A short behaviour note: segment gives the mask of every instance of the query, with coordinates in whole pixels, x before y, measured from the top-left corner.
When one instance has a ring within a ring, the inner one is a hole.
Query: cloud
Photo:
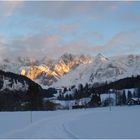
[[[138,42],[137,37],[134,32],[121,32],[117,34],[112,37],[108,42],[103,45],[102,45],[101,49],[102,48],[101,50],[103,53],[111,56],[116,55],[125,54],[129,54],[134,52],[134,50],[138,49],[139,45],[138,47]]]
[[[120,46],[123,46],[129,44],[131,38],[132,39],[134,37],[132,33],[128,32],[121,32],[119,33],[114,36],[113,37],[105,46],[107,47],[105,48],[112,48]]]
[[[140,22],[140,15],[139,14],[128,13],[126,14],[125,14],[120,18],[124,21],[129,22],[133,23],[131,22],[139,24]]]
[[[93,46],[95,47],[91,46],[93,47],[88,46],[88,44],[86,42],[82,41],[74,41],[76,42],[72,42],[68,44],[63,44],[62,46],[53,48],[50,50],[49,55],[53,57],[57,57],[56,58],[60,56],[65,53],[71,53],[77,55],[81,54],[90,55],[92,56],[99,52],[101,49],[99,46]]]
[[[88,38],[89,36],[93,35],[94,38],[101,39],[102,35],[101,34],[96,32],[92,32],[90,33],[91,35],[87,35],[87,38],[84,39],[78,38],[69,42],[70,43],[65,42],[64,38],[59,35],[53,34],[48,34],[47,32],[43,32],[43,33],[33,35],[23,36],[12,40],[8,40],[4,39],[1,35],[0,40],[0,56],[3,58],[7,57],[11,57],[11,58],[20,56],[25,57],[37,58],[41,58],[45,56],[52,58],[56,58],[60,56],[65,53],[81,54],[85,54],[93,56],[100,52],[101,53],[109,55],[114,55],[121,53],[127,53],[134,50],[134,49],[138,48],[140,43],[136,40],[135,41],[135,37],[134,33],[130,32],[121,32],[113,36],[107,43],[98,45],[94,45],[89,42]]]
[[[27,15],[38,16],[43,18],[60,19],[69,18],[73,16],[77,16],[77,19],[79,15],[87,16],[91,17],[99,17],[103,16],[107,13],[112,11],[113,10],[118,8],[121,3],[116,1],[116,2],[92,1],[42,1],[25,1],[24,3],[24,7],[18,12],[21,14]],[[101,9],[103,10],[98,10]]]
[[[71,41],[70,43],[66,43],[61,36],[53,35],[49,35],[46,33],[42,33],[44,34],[38,34],[30,36],[24,37],[20,37],[16,39],[10,40],[0,41],[1,42],[0,45],[1,45],[0,50],[0,55],[2,58],[6,58],[6,57],[10,58],[19,57],[17,56],[36,58],[41,58],[45,56],[52,58],[56,58],[61,56],[63,54],[69,52],[67,53],[80,54],[91,54],[91,56],[93,52],[97,52],[98,47],[93,48],[84,40],[79,40]]]
[[[84,38],[91,38],[95,40],[101,40],[105,37],[99,32],[94,31],[83,33],[87,36],[84,36]]]
[[[4,58],[6,56],[7,56],[8,53],[9,55],[7,47],[8,45],[5,38],[1,36],[0,37],[0,60]]]
[[[18,1],[10,0],[8,1],[1,1],[0,3],[0,7],[1,11],[0,9],[0,15],[3,16],[11,16],[16,9],[23,4],[23,1]]]
[[[38,35],[34,35],[26,37],[20,38],[15,39],[10,42],[9,47],[11,51],[10,55],[14,54],[16,57],[19,56],[37,57],[41,57],[47,55],[52,48],[56,48],[56,44],[59,45],[56,43],[59,43],[59,37],[55,35],[39,34]]]

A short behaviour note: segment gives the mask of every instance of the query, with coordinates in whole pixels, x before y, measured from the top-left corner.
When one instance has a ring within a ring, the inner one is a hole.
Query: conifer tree
[[[128,91],[127,101],[128,101],[132,99],[132,95],[131,91]]]
[[[123,90],[122,101],[123,104],[126,104],[126,97],[125,90]]]

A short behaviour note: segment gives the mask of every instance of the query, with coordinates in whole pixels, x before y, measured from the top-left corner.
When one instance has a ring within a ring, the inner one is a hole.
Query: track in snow
[[[81,138],[79,139],[86,138],[127,138],[125,139],[132,138],[140,138],[140,126],[138,122],[139,122],[140,110],[140,106],[133,106],[129,107],[128,106],[124,107],[113,107],[111,112],[110,113],[109,108],[101,108],[72,110],[66,111],[68,110],[59,111],[33,112],[33,122],[31,125],[30,120],[30,112],[7,112],[9,113],[4,112],[0,112],[0,138],[31,138],[60,139],[67,139],[67,138],[71,139]]]
[[[28,119],[28,123],[26,126],[20,127],[19,125],[15,130],[14,128],[7,132],[4,132],[4,134],[2,134],[1,133],[0,138],[37,138],[73,138],[77,138],[74,134],[65,127],[65,123],[68,122],[70,122],[74,120],[78,117],[79,117],[83,114],[85,114],[85,111],[78,110],[72,110],[68,111],[64,111],[42,112],[33,112],[33,123],[31,124]],[[20,120],[19,122],[17,118],[15,121],[15,122],[20,124]],[[26,115],[28,115],[30,114],[26,112],[25,114],[23,113],[24,117]],[[14,113],[15,117],[17,113]],[[39,119],[40,116],[43,118]],[[37,114],[39,113],[43,115],[41,115]],[[38,115],[40,115],[39,116],[35,116]],[[11,115],[13,114],[12,112]],[[29,117],[31,116],[27,116]],[[31,118],[27,118],[29,119]],[[21,125],[22,126],[22,122]],[[1,128],[2,130],[2,127]]]

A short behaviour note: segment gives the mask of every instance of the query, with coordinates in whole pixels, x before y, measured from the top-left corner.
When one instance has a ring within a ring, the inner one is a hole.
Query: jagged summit
[[[54,85],[52,86],[61,87],[61,85],[66,86],[77,85],[80,83],[84,84],[89,83],[91,84],[96,83],[102,83],[107,81],[109,82],[118,80],[123,78],[130,77],[133,75],[139,75],[140,73],[140,57],[135,55],[134,55],[130,57],[130,55],[124,56],[119,56],[115,58],[114,57],[110,57],[109,59],[101,54],[98,54],[95,58],[94,56],[94,60],[92,63],[84,65],[80,65],[74,70],[63,76],[58,82],[54,83]]]
[[[108,61],[109,59],[100,53],[98,53],[95,57],[95,62],[98,63]]]
[[[53,83],[58,81],[62,76],[68,73],[72,70],[77,67],[81,64],[85,64],[90,63],[92,62],[91,58],[86,56],[82,55],[79,56],[67,53],[66,53],[59,58],[59,59],[54,61],[50,59],[49,60],[43,59],[43,61],[36,61],[39,63],[34,63],[34,65],[28,66],[24,65],[20,71],[21,74],[26,76],[31,79],[38,82],[40,84],[46,85],[49,86],[53,84]]]

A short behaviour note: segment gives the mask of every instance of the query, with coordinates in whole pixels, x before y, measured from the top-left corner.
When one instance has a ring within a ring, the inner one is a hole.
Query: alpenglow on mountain
[[[107,58],[101,54],[96,55],[98,56],[93,57],[82,55],[63,54],[59,59],[55,60],[47,58],[40,59],[40,60],[25,58],[19,58],[12,62],[8,59],[4,59],[1,63],[0,68],[1,69],[5,71],[9,71],[23,75],[27,76],[27,77],[41,85],[47,87],[51,86],[54,87],[58,87],[58,88],[67,86],[68,87],[74,85],[89,83],[91,84],[98,83],[115,81],[122,78],[134,76],[140,74],[140,56],[138,55],[128,55],[112,57]]]
[[[81,64],[87,64],[92,63],[92,58],[88,56],[80,55],[78,56],[70,54],[63,54],[58,60],[48,59],[50,58],[45,58],[38,60],[27,58],[20,58],[20,57],[12,62],[10,60],[6,59],[3,60],[3,62],[1,62],[0,69],[1,69],[5,71],[9,71],[23,75],[24,75],[31,79],[31,80],[35,81],[41,85],[50,86],[55,82],[56,82],[64,75],[68,73],[72,70],[73,70]]]

